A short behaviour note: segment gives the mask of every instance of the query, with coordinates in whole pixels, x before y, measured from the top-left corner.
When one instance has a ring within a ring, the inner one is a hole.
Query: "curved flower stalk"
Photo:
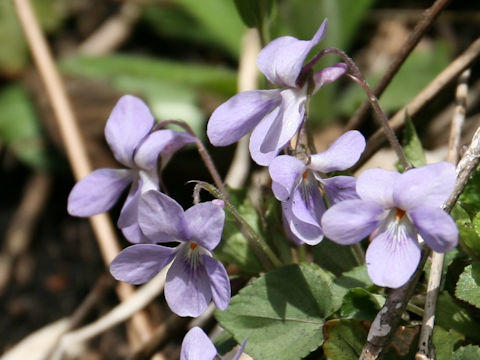
[[[170,130],[160,130],[151,132],[154,122],[153,116],[145,103],[138,98],[130,95],[124,95],[117,103],[108,119],[105,129],[105,137],[117,161],[126,167],[125,169],[97,169],[76,184],[73,188],[68,199],[68,211],[72,216],[87,217],[107,211],[114,205],[126,187],[131,184],[131,188],[118,220],[118,224],[129,241],[136,243],[144,241],[144,238],[137,226],[138,201],[143,191],[159,188],[159,180],[157,168],[158,158],[161,157],[161,165],[165,166],[172,155],[179,149],[186,144],[195,142],[195,138],[187,133]]]
[[[305,103],[310,90],[313,95],[324,85],[334,81],[344,74],[347,69],[346,64],[340,63],[323,69],[313,74],[313,88],[309,89],[309,80],[299,85],[297,80],[302,71],[303,64],[311,49],[322,40],[326,32],[327,20],[325,20],[311,40],[299,40],[290,36],[286,36],[278,38],[269,43],[258,55],[257,64],[259,68],[269,81],[278,86],[286,88],[282,89],[248,91],[237,94],[221,105],[212,113],[207,128],[207,134],[212,144],[216,146],[226,146],[234,143],[253,129],[250,141],[250,152],[254,161],[263,166],[268,166],[275,156],[284,148],[297,132],[303,121],[305,113]]]
[[[338,176],[330,178],[322,178],[321,173],[326,173],[338,170],[346,170],[355,164],[358,160],[365,147],[365,140],[362,134],[355,129],[344,134],[339,138],[326,151],[311,156],[308,164],[295,157],[288,155],[282,155],[275,158],[268,167],[272,181],[272,189],[276,198],[282,202],[283,219],[287,232],[295,243],[306,243],[310,245],[318,244],[323,238],[323,232],[320,221],[326,209],[321,191],[318,182],[322,184],[330,204],[334,204],[342,200],[355,198],[359,198],[355,191],[355,178],[348,176]]]
[[[165,298],[171,310],[180,316],[188,316],[195,317],[203,313],[212,299],[216,306],[222,310],[226,309],[230,300],[230,282],[226,271],[222,263],[212,257],[211,252],[220,242],[224,224],[225,215],[222,207],[212,202],[208,202],[197,204],[185,211],[177,202],[166,195],[154,190],[150,190],[143,194],[140,202],[138,219],[141,230],[151,243],[136,244],[126,248],[113,260],[110,266],[110,270],[115,279],[134,284],[145,283],[153,277],[164,267],[173,260],[172,264],[167,273],[165,289]],[[170,243],[175,242],[181,243],[174,248],[159,245],[156,243]]]
[[[215,359],[217,355],[217,351],[214,345],[208,336],[204,332],[201,328],[197,327],[193,327],[185,336],[182,345],[180,357],[180,360],[211,360]],[[244,349],[246,344],[246,339],[241,344],[239,349],[231,360],[238,360],[240,357]]]
[[[418,241],[419,235],[428,246],[437,252],[446,252],[454,248],[458,242],[458,230],[453,219],[445,212],[440,207],[452,191],[456,180],[455,165],[445,162],[441,162],[410,170],[402,174],[382,169],[370,169],[361,174],[357,181],[356,190],[361,199],[341,201],[326,211],[322,219],[322,226],[325,234],[329,239],[344,245],[357,243],[370,234],[371,242],[366,253],[366,260],[369,276],[376,285],[397,288],[405,284],[417,268],[421,255],[421,249]]]

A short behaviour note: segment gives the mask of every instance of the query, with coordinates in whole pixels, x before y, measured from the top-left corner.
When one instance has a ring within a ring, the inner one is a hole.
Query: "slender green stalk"
[[[253,249],[267,270],[273,268],[263,260],[263,256],[256,251],[259,249],[267,256],[274,268],[282,266],[282,263],[267,243],[245,220],[238,212],[231,202],[222,195],[224,194],[212,185],[208,183],[200,181],[194,181],[214,196],[224,201],[226,207],[234,217],[239,224],[239,228],[243,234],[250,243]]]

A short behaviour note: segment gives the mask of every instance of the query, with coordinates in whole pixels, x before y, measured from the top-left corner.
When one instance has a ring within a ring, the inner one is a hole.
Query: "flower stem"
[[[352,59],[343,51],[335,48],[328,48],[319,52],[310,62],[305,65],[299,78],[300,80],[310,72],[314,65],[318,62],[320,58],[327,54],[335,54],[341,57],[349,67],[350,74],[346,74],[348,77],[358,83],[366,92],[368,99],[377,119],[380,123],[388,140],[405,170],[410,169],[412,166],[407,159],[399,142],[393,130],[388,123],[388,117],[380,105],[378,99],[366,81],[358,67]]]
[[[361,265],[365,263],[365,255],[363,249],[360,244],[361,243],[357,243],[352,245],[351,244],[350,248],[352,252],[354,258],[357,264],[357,265]]]
[[[209,183],[200,181],[194,181],[199,185],[214,196],[225,201],[225,206],[230,212],[238,223],[241,232],[249,242],[252,248],[266,269],[271,271],[272,267],[263,255],[264,253],[275,269],[276,268],[282,266],[282,263],[267,243],[248,223],[241,215],[227,198],[224,197],[222,192]],[[258,252],[259,248],[263,253],[263,254]]]

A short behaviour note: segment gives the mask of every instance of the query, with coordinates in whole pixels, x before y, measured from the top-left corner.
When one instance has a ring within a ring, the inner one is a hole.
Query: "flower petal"
[[[299,240],[310,245],[317,245],[323,238],[323,231],[320,225],[320,220],[325,208],[321,195],[318,189],[302,189],[302,184],[294,190],[293,195],[290,199],[282,203],[283,216],[285,221],[285,225],[288,226],[288,231],[297,238],[292,240]]]
[[[144,235],[140,228],[137,221],[131,225],[121,228],[120,229],[125,238],[131,243],[136,244],[147,243],[145,244],[152,243],[152,241]]]
[[[195,137],[185,132],[181,132],[168,129],[164,129],[155,131],[147,136],[137,149],[135,153],[134,160],[136,166],[145,170],[149,170],[156,169],[158,157],[161,156],[162,160],[162,167],[166,165],[171,156],[178,150],[187,144],[195,142]]]
[[[221,207],[211,202],[204,202],[193,206],[186,210],[184,214],[185,222],[188,230],[187,237],[188,240],[194,242],[211,251],[217,246],[221,239],[225,218],[225,212]]]
[[[280,110],[280,106],[273,110],[273,111],[263,118],[253,131],[250,137],[249,148],[250,153],[253,160],[258,164],[262,166],[268,166],[271,162],[278,154],[279,150],[277,149],[267,152],[262,151],[261,147],[269,128],[270,128],[277,117]]]
[[[360,199],[356,191],[356,178],[351,176],[336,176],[334,177],[320,180],[324,186],[330,205],[333,205],[342,201],[350,199]]]
[[[405,284],[410,278],[415,271],[419,263],[421,254],[421,250],[417,240],[416,232],[412,225],[409,226],[401,225],[392,222],[371,241],[366,253],[366,261],[368,273],[373,283],[379,286],[384,286],[392,288],[397,288]]]
[[[137,244],[128,247],[120,252],[110,265],[110,271],[114,278],[118,280],[133,284],[141,284],[146,282],[152,278],[175,257],[175,249],[153,244]]]
[[[374,202],[362,200],[346,200],[334,205],[326,211],[323,215],[321,222],[324,233],[329,239],[343,245],[348,245],[356,243],[362,240],[376,229],[380,222],[380,218],[384,212],[382,208]]]
[[[75,185],[69,195],[67,208],[70,215],[82,217],[87,217],[107,211],[114,205],[127,185],[132,182],[133,176],[132,170],[126,169],[99,169],[94,171]]]
[[[328,21],[325,20],[311,40],[302,40],[289,36],[280,37],[272,41],[261,50],[257,58],[257,64],[259,68],[269,81],[277,85],[282,86],[295,87],[297,79],[301,71],[304,62],[310,50],[322,40],[325,34]]]
[[[164,194],[154,190],[149,190],[143,194],[139,203],[138,212],[138,222],[143,233],[150,239],[155,242],[187,241],[186,228],[183,209],[176,201]]]
[[[222,263],[215,259],[207,255],[202,255],[202,259],[207,273],[210,279],[210,286],[212,294],[212,298],[215,306],[221,310],[225,310],[228,306],[230,301],[231,295],[231,290],[229,278],[226,270]]]
[[[180,360],[212,360],[217,356],[217,351],[211,340],[209,338],[203,331],[200,327],[193,327],[185,336],[183,340],[181,349]]]
[[[359,131],[352,130],[345,133],[341,136],[324,152],[316,154],[311,156],[311,162],[308,168],[318,171],[326,173],[337,170],[346,170],[355,164],[364,150],[366,144],[365,139]]]
[[[287,89],[282,91],[281,94],[282,100],[277,118],[273,122],[266,134],[263,142],[260,148],[262,152],[267,153],[273,151],[278,151],[286,145],[291,140],[298,130],[304,118],[305,111],[306,91],[306,87],[301,89]]]
[[[237,141],[249,132],[268,114],[281,103],[280,90],[274,90],[256,90],[243,92],[234,96],[218,107],[212,114],[208,122],[207,129],[207,134],[210,141],[214,146],[224,146],[229,145]]]
[[[313,93],[315,93],[323,86],[329,83],[333,82],[346,73],[348,66],[344,63],[339,63],[334,65],[324,68],[314,73],[313,78],[315,86]]]
[[[420,207],[407,213],[412,220],[421,236],[431,249],[437,252],[443,253],[451,250],[457,246],[458,242],[458,229],[455,222],[452,217],[440,208],[432,207]]]
[[[146,104],[137,97],[130,95],[126,95],[121,97],[115,106],[110,115],[105,128],[105,137],[116,159],[121,163],[131,168],[134,167],[133,159],[134,151],[152,128],[154,123],[154,118]]]
[[[396,204],[404,210],[409,210],[419,206],[425,206],[440,207],[449,196],[453,190],[456,179],[456,174],[455,167],[452,163],[446,162],[441,162],[405,171],[395,183],[393,194]]]
[[[121,211],[119,217],[117,221],[117,226],[120,228],[124,228],[132,225],[138,222],[138,208],[141,195],[142,179],[137,176],[133,182]]]
[[[248,338],[245,338],[240,345],[240,346],[233,358],[230,360],[239,360],[243,353],[246,345],[247,339]]]
[[[269,172],[272,179],[272,189],[276,198],[281,201],[284,201],[288,199],[301,178],[303,173],[306,169],[305,165],[301,160],[289,155],[281,155],[273,159],[269,166]]]
[[[363,172],[358,178],[356,187],[357,193],[361,199],[375,202],[380,206],[386,209],[394,207],[397,204],[394,202],[393,193],[394,184],[400,177],[402,175],[396,172],[378,168],[373,169],[369,169]]]
[[[187,316],[196,317],[202,314],[208,306],[212,298],[210,286],[210,281],[204,267],[200,265],[194,269],[183,251],[178,251],[177,255],[174,260],[167,274],[165,288],[165,298],[171,310],[179,316]]]

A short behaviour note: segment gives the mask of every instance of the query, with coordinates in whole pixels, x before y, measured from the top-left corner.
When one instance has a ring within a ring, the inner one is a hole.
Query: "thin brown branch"
[[[63,83],[43,32],[29,0],[14,0],[16,12],[44,86],[50,103],[53,109],[63,142],[75,179],[80,180],[89,174],[92,169],[74,114]],[[120,249],[113,226],[107,214],[100,214],[89,218],[105,263],[109,264],[118,253]],[[133,321],[137,335],[139,339],[146,339],[150,333],[149,322],[144,314],[138,314]],[[133,293],[133,287],[125,283],[120,283],[117,287],[117,293],[123,301]]]
[[[379,123],[382,133],[385,135],[403,167],[407,169],[411,167],[411,165],[404,154],[403,149],[389,123],[387,115],[379,103],[377,98],[373,93],[371,89],[357,65],[346,53],[341,50],[334,48],[327,48],[318,53],[311,61],[304,66],[302,73],[296,81],[302,83],[315,62],[326,54],[337,54],[347,65],[350,72],[345,75],[359,84],[363,88],[367,95],[368,101],[374,111],[375,116]]]
[[[471,45],[434,79],[408,104],[397,112],[389,121],[390,126],[395,130],[399,129],[404,123],[405,112],[412,117],[412,120],[415,121],[414,115],[426,104],[430,101],[448,84],[455,79],[480,56],[480,38],[477,38]],[[377,130],[368,140],[366,148],[359,161],[354,168],[356,169],[366,162],[385,142],[385,136],[381,130]]]
[[[419,42],[420,40],[438,16],[450,1],[451,0],[436,0],[434,4],[431,7],[424,11],[422,18],[417,24],[408,38],[383,76],[373,90],[374,95],[379,98],[382,94],[407,58]],[[368,101],[364,101],[346,125],[346,130],[354,129],[358,128],[365,117],[369,108],[369,104]]]
[[[436,304],[440,287],[441,280],[444,261],[444,253],[439,253],[432,250],[430,275],[428,280],[425,305],[424,313],[420,335],[418,352],[416,352],[415,360],[435,360],[435,351],[432,345],[432,339],[435,320]],[[468,81],[470,74],[470,70],[466,69],[459,78],[459,83],[457,87],[456,98],[457,103],[452,121],[449,142],[448,161],[456,164],[458,160],[458,156],[461,132],[465,117],[468,91]]]

